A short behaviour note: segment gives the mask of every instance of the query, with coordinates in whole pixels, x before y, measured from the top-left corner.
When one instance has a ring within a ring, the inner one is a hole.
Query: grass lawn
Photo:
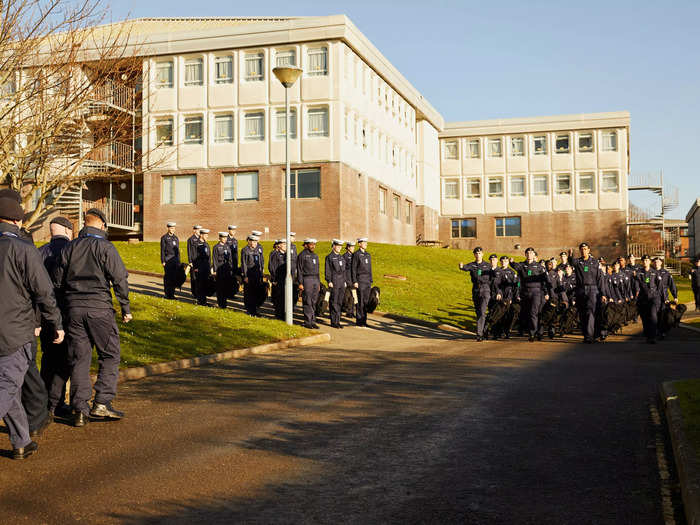
[[[694,446],[696,453],[700,453],[700,379],[693,379],[674,382],[674,387],[678,393],[680,406],[682,413],[684,430],[689,439]]]

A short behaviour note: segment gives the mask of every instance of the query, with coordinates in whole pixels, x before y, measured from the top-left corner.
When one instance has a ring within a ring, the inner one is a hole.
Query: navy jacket
[[[372,271],[372,265],[371,256],[369,252],[359,249],[353,255],[351,267],[351,279],[353,283],[358,283],[370,284],[373,282]]]
[[[175,259],[170,264],[180,264],[180,257],[179,238],[175,235],[171,235],[167,233],[161,237],[160,242],[161,263],[165,263]]]

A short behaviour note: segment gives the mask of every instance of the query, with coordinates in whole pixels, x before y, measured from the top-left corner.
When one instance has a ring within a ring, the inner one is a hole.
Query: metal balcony
[[[112,142],[92,149],[82,163],[83,171],[96,172],[122,171],[130,173],[134,173],[134,150],[131,145],[118,142]]]
[[[138,229],[134,220],[134,205],[131,203],[107,198],[99,201],[94,201],[82,200],[82,211],[84,212],[92,208],[96,208],[102,211],[107,219],[107,226],[113,228],[125,229],[135,231]]]
[[[112,110],[116,110],[128,113],[134,116],[135,93],[134,89],[116,81],[108,80],[101,84],[93,86],[89,94],[86,109],[88,117],[93,116],[97,117],[109,114]]]

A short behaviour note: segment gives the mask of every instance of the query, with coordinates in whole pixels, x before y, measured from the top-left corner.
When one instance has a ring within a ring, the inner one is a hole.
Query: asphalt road
[[[660,381],[700,375],[700,335],[680,329],[662,344],[649,347],[638,337],[618,337],[603,345],[582,345],[576,340],[530,344],[522,340],[477,343],[450,333],[374,319],[374,329],[344,328],[329,345],[296,349],[225,362],[122,384],[115,406],[128,412],[125,420],[76,429],[55,422],[41,440],[38,454],[23,462],[0,458],[0,520],[4,523],[201,523],[628,523],[632,524],[663,523],[662,492],[655,441],[658,434],[650,413]]]

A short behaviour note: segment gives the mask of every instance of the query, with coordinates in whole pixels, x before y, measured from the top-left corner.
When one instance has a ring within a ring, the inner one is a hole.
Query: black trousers
[[[334,325],[339,325],[340,321],[343,303],[345,295],[345,281],[338,283],[333,282],[333,287],[329,288],[330,292],[329,308],[331,324]]]
[[[164,268],[164,295],[166,299],[174,299],[175,295],[175,287],[173,283],[175,279],[175,274],[181,263],[176,258],[172,258],[166,262]]]
[[[22,387],[21,398],[22,404],[26,412],[29,425],[30,432],[35,430],[41,426],[49,416],[48,411],[48,393],[45,385],[37,366],[36,360],[38,347],[35,337],[31,345],[31,359],[24,377],[24,381]]]
[[[577,307],[579,312],[581,328],[585,339],[592,339],[595,335],[596,315],[598,304],[599,293],[597,287],[593,286],[585,286],[577,290],[576,297]]]
[[[367,321],[367,314],[366,309],[370,294],[371,287],[371,283],[367,282],[359,282],[356,290],[358,302],[356,306],[356,324],[359,326],[365,326]]]
[[[472,291],[472,298],[476,313],[476,332],[477,336],[481,337],[484,335],[488,306],[491,296],[489,289],[477,289]]]
[[[658,322],[659,299],[648,301],[638,301],[638,308],[641,319],[642,319],[644,335],[649,339],[655,338],[657,334]]]
[[[271,296],[274,308],[276,318],[281,320],[285,320],[285,287],[284,283],[275,283],[271,288]]]
[[[540,289],[529,290],[525,287],[522,293],[522,307],[521,320],[526,321],[526,326],[520,328],[526,328],[530,336],[542,335],[542,328],[539,324],[539,317],[544,301],[544,297]]]
[[[244,283],[244,304],[246,311],[249,315],[257,315],[258,304],[262,286],[262,278],[249,277],[248,283]]]
[[[318,277],[314,276],[304,277],[302,283],[304,288],[302,294],[304,321],[304,326],[310,326],[316,323],[315,311],[320,291],[320,281]]]
[[[68,345],[66,340],[59,344],[54,344],[53,341],[55,335],[50,326],[42,326],[40,337],[42,351],[41,368],[41,376],[46,388],[48,392],[48,407],[51,411],[65,402],[66,383],[70,376],[70,368],[68,360]]]

